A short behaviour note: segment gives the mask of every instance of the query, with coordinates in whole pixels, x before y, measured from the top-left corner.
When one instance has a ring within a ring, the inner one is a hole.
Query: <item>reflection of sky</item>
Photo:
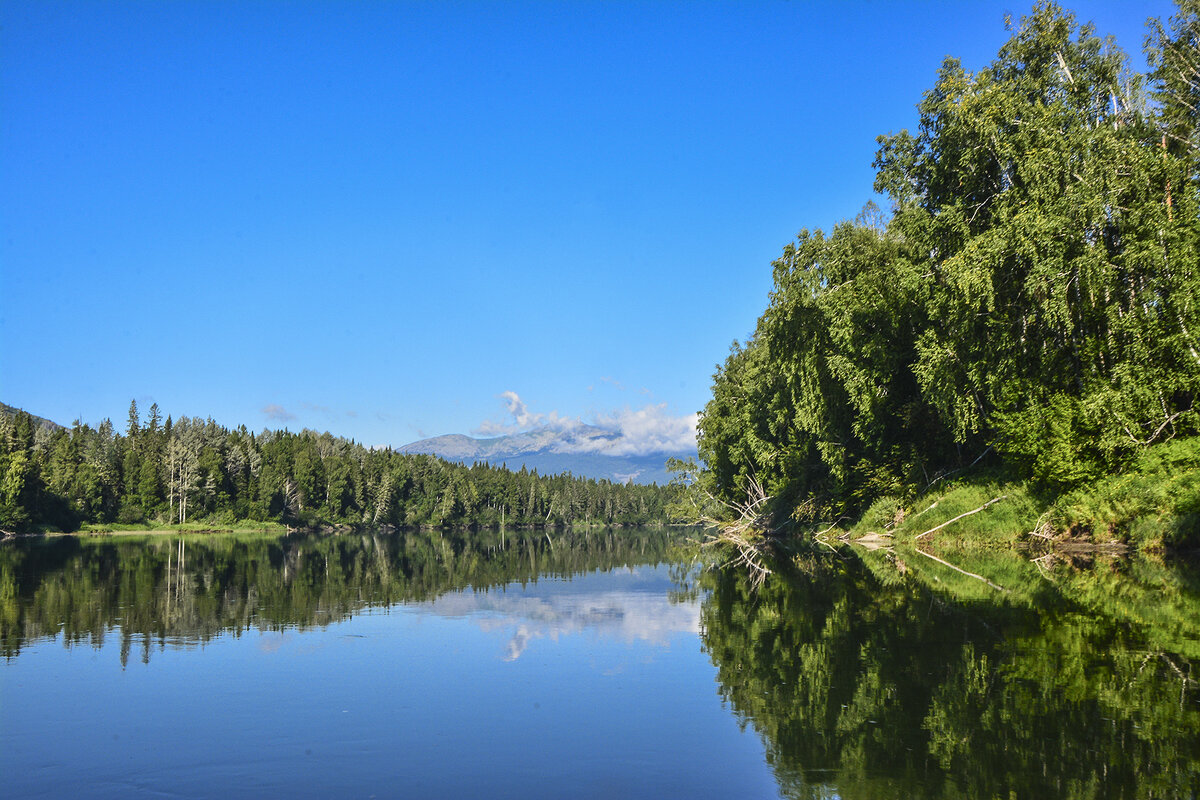
[[[755,729],[741,726],[717,693],[714,665],[699,644],[697,603],[671,604],[673,566],[666,565],[452,593],[430,602],[369,606],[330,624],[263,632],[227,630],[198,646],[152,642],[155,658],[121,660],[121,636],[110,636],[95,650],[41,642],[0,667],[0,796],[98,798],[145,794],[187,798],[362,796],[473,798],[729,798],[780,796]],[[88,736],[64,736],[63,731],[88,731]]]
[[[505,631],[511,636],[506,646],[506,660],[516,660],[533,640],[545,638],[555,642],[560,636],[589,632],[602,637],[628,642],[639,641],[662,647],[668,646],[673,634],[699,634],[699,601],[672,602],[667,595],[676,587],[663,570],[649,566],[573,577],[569,580],[552,579],[522,586],[515,584],[498,590],[453,592],[418,606],[437,616],[471,618],[484,631]]]

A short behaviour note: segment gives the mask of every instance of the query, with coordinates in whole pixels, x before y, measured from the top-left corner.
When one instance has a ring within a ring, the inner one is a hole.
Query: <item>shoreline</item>
[[[84,527],[75,531],[0,531],[0,542],[16,539],[69,537],[90,538],[145,536],[216,535],[268,535],[285,536],[296,533],[339,535],[365,531],[381,531],[389,533],[427,531],[509,531],[513,532],[614,530],[644,528],[695,527],[688,525],[676,525],[660,521],[642,524],[618,523],[605,525],[584,523],[555,526],[520,525],[516,526],[480,525],[431,526],[359,525],[347,524],[293,527],[278,523],[266,523],[262,526],[208,526],[186,527],[156,526],[144,528],[122,528]]]

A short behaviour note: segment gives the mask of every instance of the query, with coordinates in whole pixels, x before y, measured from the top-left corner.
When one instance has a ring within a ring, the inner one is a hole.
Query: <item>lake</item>
[[[1196,797],[1200,785],[1200,574],[1178,561],[1005,552],[856,550],[799,554],[757,589],[739,573],[699,569],[666,531],[373,533],[337,535],[50,538],[0,544],[0,785],[5,796],[338,797]]]

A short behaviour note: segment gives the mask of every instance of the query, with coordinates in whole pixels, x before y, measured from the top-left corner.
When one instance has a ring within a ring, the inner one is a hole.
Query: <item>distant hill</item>
[[[569,472],[574,475],[623,483],[631,481],[640,484],[657,483],[662,486],[671,478],[664,465],[668,458],[695,456],[694,452],[631,454],[604,452],[620,449],[618,434],[599,427],[583,425],[566,430],[544,427],[517,434],[490,438],[474,438],[459,434],[444,435],[417,441],[397,449],[402,453],[435,455],[447,460],[466,463],[483,462],[496,466],[505,465],[514,471],[523,467],[544,474]]]
[[[51,432],[65,427],[47,419],[31,414],[32,419],[37,426]],[[0,402],[0,416],[12,417],[22,410]]]

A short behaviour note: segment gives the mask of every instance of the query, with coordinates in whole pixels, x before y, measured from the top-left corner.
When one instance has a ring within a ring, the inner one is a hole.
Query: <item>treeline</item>
[[[209,419],[162,417],[156,403],[144,420],[132,402],[125,434],[118,433],[107,418],[95,428],[77,421],[71,429],[39,426],[28,413],[0,414],[0,528],[10,531],[50,528],[70,532],[84,523],[158,523],[272,521],[299,527],[326,525],[362,525],[403,527],[637,525],[664,521],[672,488],[618,483],[564,475],[548,476],[478,464],[469,467],[424,455],[403,455],[388,449],[371,449],[328,433],[230,430]]]
[[[991,65],[973,74],[949,58],[919,105],[919,129],[880,137],[875,188],[892,201],[890,217],[873,207],[828,233],[804,230],[774,264],[774,290],[753,335],[719,367],[698,429],[703,485],[722,501],[744,501],[757,482],[783,517],[825,519],[860,510],[876,497],[909,495],[979,462],[1054,492],[1118,470],[1149,444],[1196,433],[1200,425],[1200,4],[1183,0],[1169,24],[1152,23],[1146,42],[1149,73],[1135,74],[1117,46],[1051,3],[1040,3],[1019,25]]]

